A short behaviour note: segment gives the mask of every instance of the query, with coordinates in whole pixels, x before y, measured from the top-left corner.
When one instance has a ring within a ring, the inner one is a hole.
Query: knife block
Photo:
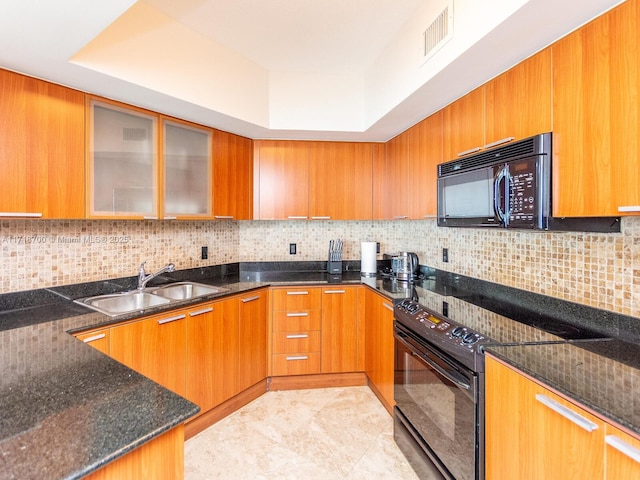
[[[330,275],[341,274],[342,274],[342,261],[328,261],[327,266],[327,271]]]

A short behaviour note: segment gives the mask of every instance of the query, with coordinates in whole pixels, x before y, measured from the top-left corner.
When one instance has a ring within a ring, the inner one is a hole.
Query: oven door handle
[[[416,352],[414,346],[413,346],[405,340],[405,336],[402,332],[396,331],[396,338],[406,346],[411,352],[411,354],[421,360],[436,371],[445,378],[460,388],[467,390],[471,390],[471,385],[468,383],[466,378],[455,370],[446,370],[427,356]]]

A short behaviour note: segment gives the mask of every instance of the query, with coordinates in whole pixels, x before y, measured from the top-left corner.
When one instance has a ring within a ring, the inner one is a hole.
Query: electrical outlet
[[[202,246],[201,249],[201,259],[206,260],[204,259],[208,259],[208,247],[206,246]]]
[[[289,246],[289,251],[290,255],[295,255],[297,252],[297,247],[296,243],[290,243]]]
[[[444,263],[448,263],[449,259],[449,255],[448,248],[443,248],[442,253],[442,260]]]
[[[376,242],[376,254],[380,254],[380,242]]]
[[[448,302],[444,301],[442,303],[442,312],[443,316],[448,317],[449,310],[449,306]]]

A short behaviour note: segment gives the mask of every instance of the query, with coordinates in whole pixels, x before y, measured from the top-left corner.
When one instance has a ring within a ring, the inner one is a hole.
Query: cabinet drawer
[[[276,311],[273,315],[273,332],[279,332],[303,331],[320,330],[321,328],[321,310],[300,310],[298,311]]]
[[[272,362],[274,376],[312,374],[320,373],[320,352],[314,352],[312,353],[280,354],[273,355]]]
[[[286,311],[297,310],[313,310],[321,308],[321,288],[313,287],[311,288],[297,288],[277,289],[273,290],[273,310],[277,311],[288,310]]]
[[[287,353],[316,352],[320,351],[321,340],[320,331],[299,331],[295,332],[278,332],[273,334],[273,353],[278,354]]]

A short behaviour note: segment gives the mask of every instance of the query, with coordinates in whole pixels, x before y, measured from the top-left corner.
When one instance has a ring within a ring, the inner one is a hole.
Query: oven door
[[[424,471],[436,467],[445,479],[464,480],[474,480],[479,478],[478,417],[478,380],[477,375],[460,365],[448,356],[425,344],[423,340],[396,322],[394,330],[395,342],[395,370],[394,397],[399,414],[396,419],[396,442],[416,471]],[[429,459],[432,465],[424,465]],[[425,455],[416,455],[419,450]]]

